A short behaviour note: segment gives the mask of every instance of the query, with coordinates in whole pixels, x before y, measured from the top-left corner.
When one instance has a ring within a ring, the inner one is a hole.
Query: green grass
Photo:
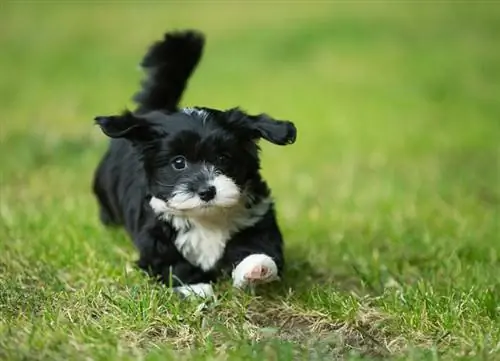
[[[0,102],[2,113],[0,140],[0,360],[289,360],[293,359],[500,360],[500,168],[500,8],[496,2],[442,2],[299,2],[267,4],[263,2],[159,4],[7,3],[0,12]],[[233,291],[228,282],[216,286],[216,301],[179,301],[170,291],[151,282],[132,266],[137,253],[124,233],[102,228],[90,187],[93,170],[107,144],[105,137],[92,125],[94,115],[113,113],[128,105],[141,75],[135,68],[148,44],[170,28],[198,27],[207,33],[208,43],[204,59],[190,86],[183,103],[223,108],[239,105],[252,112],[263,112],[294,121],[300,130],[297,144],[286,148],[263,145],[263,171],[273,189],[286,242],[288,266],[284,282],[261,288],[254,295]]]

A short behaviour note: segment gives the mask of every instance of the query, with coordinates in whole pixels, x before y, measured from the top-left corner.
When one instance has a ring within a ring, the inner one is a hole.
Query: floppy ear
[[[124,138],[133,141],[146,141],[154,139],[157,135],[152,125],[144,118],[134,116],[131,112],[127,111],[121,115],[105,116],[98,116],[94,119],[97,125],[98,124],[105,135],[112,138]]]
[[[292,122],[283,120],[276,120],[266,114],[250,115],[246,113],[238,108],[234,108],[227,111],[227,123],[233,130],[246,133],[253,139],[257,139],[262,138],[276,145],[286,145],[295,143],[297,131],[295,126]]]

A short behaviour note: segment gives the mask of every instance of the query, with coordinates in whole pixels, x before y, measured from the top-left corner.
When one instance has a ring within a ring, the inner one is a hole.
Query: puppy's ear
[[[157,137],[158,135],[153,126],[144,118],[134,116],[132,113],[127,111],[121,115],[105,116],[98,116],[94,119],[97,125],[98,124],[105,135],[112,138],[124,138],[133,141],[148,141]]]
[[[295,126],[292,122],[284,120],[276,120],[266,114],[250,115],[238,108],[234,108],[227,111],[227,125],[236,132],[243,133],[254,139],[258,139],[262,138],[276,145],[286,145],[295,143],[297,131]]]

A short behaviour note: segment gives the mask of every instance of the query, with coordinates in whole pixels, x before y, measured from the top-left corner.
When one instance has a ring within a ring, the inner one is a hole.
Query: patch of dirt
[[[348,322],[335,320],[324,313],[299,309],[296,305],[282,304],[271,304],[255,300],[244,312],[244,320],[238,322],[239,315],[235,315],[234,310],[214,309],[204,316],[204,329],[216,343],[216,347],[224,348],[228,339],[238,334],[245,338],[257,343],[276,340],[283,341],[297,346],[298,359],[302,359],[305,353],[312,359],[341,359],[350,353],[354,353],[372,358],[384,358],[403,353],[409,344],[409,340],[400,335],[392,334],[385,325],[388,320],[389,316],[370,308],[361,309],[354,321]],[[211,323],[214,317],[219,320],[225,320],[219,329]],[[410,340],[414,342],[427,341],[423,337],[422,340]]]
[[[282,305],[273,309],[265,310],[249,310],[248,317],[258,329],[263,337],[262,330],[266,330],[271,327],[276,329],[273,337],[292,342],[300,347],[322,355],[337,358],[344,356],[348,353],[354,351],[360,354],[373,357],[384,357],[402,348],[397,340],[392,339],[381,330],[379,326],[380,321],[384,319],[383,315],[372,310],[367,310],[360,312],[359,319],[351,324],[343,321],[334,321],[324,313],[295,309],[286,305]],[[387,347],[389,342],[392,348]]]

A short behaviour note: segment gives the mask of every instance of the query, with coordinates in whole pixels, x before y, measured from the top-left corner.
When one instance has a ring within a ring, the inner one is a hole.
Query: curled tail
[[[133,100],[138,103],[138,112],[154,110],[159,110],[176,111],[180,100],[185,89],[189,78],[193,72],[201,58],[205,41],[203,33],[193,30],[185,30],[187,31],[169,32],[164,35],[164,39],[155,43],[151,46],[140,64],[146,75],[141,83],[142,89],[134,95]]]

